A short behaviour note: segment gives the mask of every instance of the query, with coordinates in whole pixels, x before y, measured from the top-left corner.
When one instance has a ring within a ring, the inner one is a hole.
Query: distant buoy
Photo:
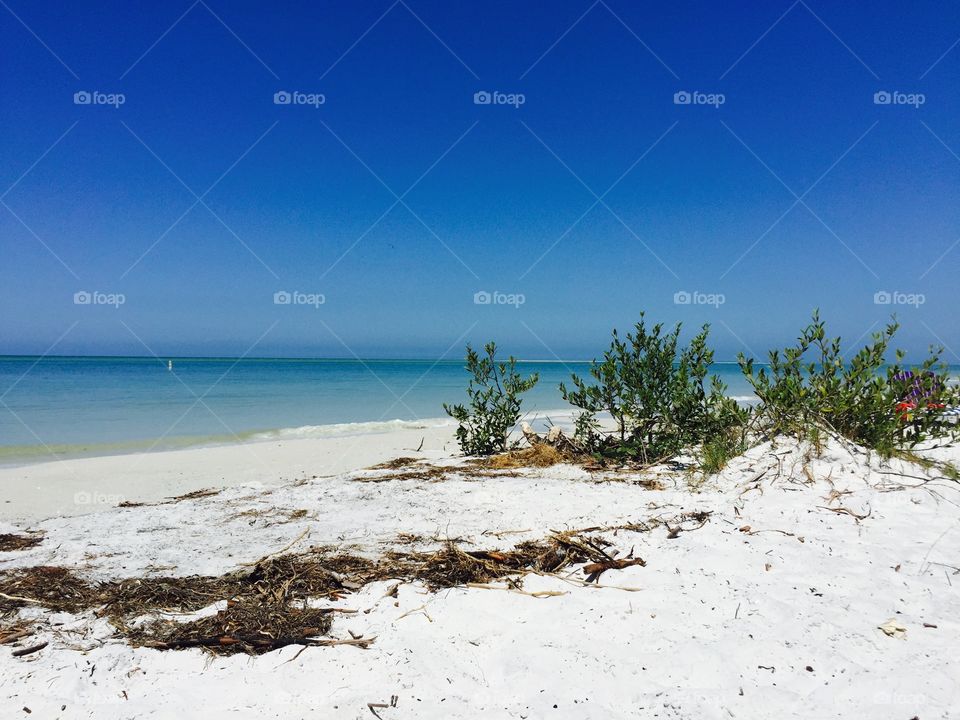
[[[172,360],[168,360],[168,364],[167,367],[168,371],[172,371],[173,369],[173,364]]]

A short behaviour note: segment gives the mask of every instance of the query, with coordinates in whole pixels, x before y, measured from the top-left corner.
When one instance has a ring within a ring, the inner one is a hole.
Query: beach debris
[[[101,585],[101,598],[103,606],[99,613],[117,620],[125,616],[134,616],[155,611],[187,613],[195,612],[233,596],[241,591],[243,585],[236,579],[193,575],[182,577],[151,577],[126,579]]]
[[[865,514],[859,514],[845,507],[838,507],[816,506],[820,509],[828,510],[837,514],[845,514],[854,518],[856,522],[869,518],[872,514],[872,510],[868,509]]]
[[[10,643],[28,636],[32,634],[32,630],[28,628],[20,628],[7,633],[7,634],[0,636],[0,645]]]
[[[636,558],[615,560],[617,559],[607,560],[586,564],[583,568],[583,572],[586,576],[586,582],[596,582],[602,573],[608,570],[614,569],[618,570],[637,565],[644,567],[647,563],[641,558]]]
[[[528,422],[524,421],[521,425],[521,431],[524,437],[531,446],[535,446],[543,442],[543,438],[533,430],[532,426]]]
[[[160,649],[206,647],[224,654],[238,652],[261,653],[291,644],[311,644],[315,636],[327,634],[332,624],[329,609],[300,608],[252,601],[230,601],[225,609],[213,615],[188,622],[158,621],[130,633],[131,644]]]
[[[804,536],[799,536],[793,533],[786,531],[774,528],[758,529],[754,530],[748,525],[740,527],[739,531],[749,535],[754,535],[765,532],[773,532],[781,534],[787,537],[795,537],[800,542],[804,544],[805,540]]]
[[[154,506],[174,504],[186,500],[195,500],[220,494],[224,490],[221,488],[206,488],[190,492],[177,496],[170,496],[161,501],[153,502],[146,502],[125,500],[118,503],[117,507],[122,508],[135,508],[147,506]]]
[[[657,525],[662,524],[667,530],[667,539],[675,539],[679,537],[682,532],[688,532],[702,528],[710,518],[712,511],[694,511],[682,514],[673,520],[678,524],[673,525],[667,520],[654,519]],[[684,527],[683,522],[693,522],[698,523],[694,526],[690,527]],[[625,528],[640,532],[641,528],[635,527]],[[646,527],[645,531],[652,528]]]
[[[478,583],[467,583],[464,587],[479,589],[505,591],[539,599],[555,597],[560,597],[569,594],[567,591],[543,590],[530,592],[519,589],[512,580],[508,579],[505,585],[498,585]]]
[[[524,449],[512,450],[495,455],[469,461],[473,465],[495,470],[514,469],[533,467],[547,467],[558,464],[572,461],[572,457],[553,446],[541,443]]]
[[[565,435],[560,427],[555,425],[550,427],[545,437],[538,435],[527,422],[522,422],[521,431],[530,446],[530,450],[540,447],[554,448],[557,452],[570,458],[585,454],[585,449],[578,443]]]
[[[71,571],[65,568],[52,566],[37,566],[0,572],[0,585],[4,590],[0,595],[0,613],[9,612],[25,605],[39,605],[54,611],[77,612],[94,605],[99,597],[99,592],[97,587],[82,580]]]
[[[898,638],[905,637],[907,630],[908,629],[895,618],[891,618],[877,627],[888,636]]]
[[[428,613],[426,609],[427,605],[425,603],[404,613],[398,617],[397,616],[397,621],[415,613],[421,613],[425,616],[428,621],[432,623],[433,621],[432,617]]]
[[[386,469],[393,470],[407,467],[421,463],[421,459],[410,457],[402,456],[370,467],[371,470],[382,470]]]
[[[0,534],[0,552],[9,552],[21,550],[36,546],[42,542],[43,535],[36,535]]]
[[[48,642],[43,642],[38,644],[16,650],[12,652],[12,657],[24,657],[39,651],[48,646]]]
[[[582,545],[572,536],[564,534],[554,534],[547,543],[530,541],[518,544],[511,551],[465,551],[452,541],[434,553],[398,559],[401,565],[413,561],[413,565],[406,569],[413,572],[410,579],[420,579],[432,590],[476,583],[482,584],[527,570],[555,572],[567,564],[587,559]]]
[[[434,465],[421,460],[416,460],[409,458],[396,458],[398,459],[368,468],[368,471],[375,471],[380,474],[361,474],[350,478],[355,482],[377,483],[395,481],[418,481],[441,482],[454,477],[466,478],[489,477],[504,474],[495,472],[493,468],[486,466],[486,459],[474,460],[462,465]],[[380,473],[385,470],[395,472]]]
[[[385,703],[368,703],[367,706],[371,713],[380,720],[382,720],[381,716],[375,711],[378,709],[396,708],[399,697],[395,695],[391,695],[389,704]]]
[[[180,495],[167,497],[167,500],[171,503],[179,502],[185,500],[190,500],[207,497],[220,494],[223,490],[222,488],[206,488],[204,489],[200,489]]]
[[[257,654],[292,644],[368,646],[374,638],[354,637],[344,641],[327,638],[335,612],[357,612],[334,607],[316,607],[317,599],[338,600],[372,582],[393,581],[383,596],[396,598],[399,583],[419,581],[430,591],[456,587],[500,588],[540,598],[561,596],[557,591],[524,592],[520,587],[527,573],[555,575],[569,566],[584,563],[585,584],[594,582],[606,571],[646,565],[640,557],[617,558],[607,550],[613,544],[595,532],[627,529],[643,533],[664,522],[656,519],[649,523],[633,523],[607,528],[554,532],[542,540],[520,542],[510,549],[466,549],[450,538],[435,550],[415,552],[388,551],[374,559],[346,552],[337,547],[319,546],[296,552],[290,548],[306,536],[306,531],[279,551],[219,576],[157,576],[87,582],[67,568],[43,566],[0,571],[0,614],[29,605],[76,614],[88,611],[107,619],[131,645],[162,649],[199,647],[216,654],[248,653]],[[706,523],[708,511],[680,514],[675,523]],[[211,614],[186,618],[172,616],[209,609]],[[505,588],[489,583],[506,580]]]

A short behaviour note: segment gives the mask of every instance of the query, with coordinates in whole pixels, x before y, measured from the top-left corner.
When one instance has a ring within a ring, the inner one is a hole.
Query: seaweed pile
[[[519,588],[526,573],[554,573],[583,562],[587,582],[595,581],[603,571],[645,564],[641,558],[616,558],[607,552],[610,542],[583,532],[554,533],[543,540],[519,543],[509,550],[466,550],[451,540],[432,552],[387,552],[375,560],[329,547],[317,547],[301,552],[268,556],[250,566],[218,576],[148,577],[90,583],[65,567],[36,566],[0,572],[0,616],[10,619],[23,606],[39,606],[52,611],[76,613],[88,611],[109,619],[119,633],[133,645],[162,649],[202,647],[222,655],[242,652],[256,654],[292,644],[352,644],[366,647],[372,639],[358,638],[342,641],[323,639],[332,626],[332,614],[344,610],[316,606],[316,602],[338,600],[372,582],[385,580],[420,581],[431,591],[510,578],[510,587]],[[216,612],[191,619],[169,617],[169,613],[194,613],[215,608]]]

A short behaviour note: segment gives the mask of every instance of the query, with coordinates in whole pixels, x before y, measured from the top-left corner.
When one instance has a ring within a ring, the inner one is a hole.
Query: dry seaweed
[[[22,550],[35,546],[42,542],[43,536],[36,536],[12,534],[0,534],[0,552],[6,552]]]
[[[239,652],[260,653],[292,644],[309,644],[313,638],[327,633],[331,626],[330,609],[293,607],[288,605],[243,601],[228,603],[228,607],[214,615],[187,622],[158,621],[129,632],[128,637],[132,645],[166,649],[204,647],[220,654],[231,654]]]
[[[201,489],[176,496],[169,496],[163,500],[155,502],[129,501],[125,500],[118,503],[117,507],[122,508],[135,508],[147,506],[154,506],[174,504],[181,501],[199,499],[220,494],[223,489],[211,488]]]
[[[205,489],[200,489],[177,496],[171,496],[167,498],[167,502],[160,504],[169,504],[179,502],[185,500],[192,500],[216,495],[221,493],[223,489],[213,488],[207,488]]]
[[[494,472],[494,468],[486,465],[489,459],[472,460],[462,465],[439,466],[421,462],[413,464],[390,467],[391,463],[375,466],[370,470],[399,470],[384,474],[356,476],[351,479],[356,482],[376,483],[394,481],[410,481],[417,480],[422,481],[439,482],[447,480],[451,475],[462,477],[473,478],[497,476],[503,474]]]
[[[27,605],[38,605],[55,611],[78,612],[96,605],[101,594],[99,588],[82,580],[66,568],[50,566],[36,566],[0,572],[0,612],[7,613]]]
[[[406,557],[420,559],[419,565],[414,567],[409,579],[421,580],[432,590],[476,583],[487,583],[493,580],[530,571],[550,573],[556,572],[569,565],[590,560],[606,562],[612,560],[600,546],[610,545],[601,539],[567,533],[555,533],[545,541],[526,541],[515,546],[513,550],[498,550],[464,551],[454,543],[448,543],[440,550],[434,553]],[[519,586],[520,580],[515,580],[514,585]]]
[[[156,577],[126,579],[95,584],[87,583],[65,568],[43,566],[0,572],[0,611],[9,612],[30,604],[58,611],[79,612],[96,608],[133,644],[163,649],[203,647],[214,653],[259,653],[290,644],[343,644],[336,640],[317,639],[330,630],[332,609],[308,608],[308,600],[323,598],[336,599],[369,583],[386,580],[422,581],[430,590],[486,583],[507,577],[516,589],[527,572],[555,573],[572,564],[592,562],[591,578],[606,570],[644,564],[641,559],[616,559],[605,550],[611,544],[601,537],[588,535],[586,531],[555,533],[541,541],[525,541],[508,550],[466,550],[450,539],[434,552],[387,552],[376,560],[322,546],[297,553],[284,552],[263,558],[252,566],[218,576]],[[213,615],[186,621],[163,618],[137,624],[131,620],[161,612],[195,612],[225,601],[226,607]],[[365,647],[369,640],[342,641]]]
[[[539,443],[530,447],[506,452],[486,458],[477,459],[472,462],[481,466],[496,469],[509,469],[531,467],[546,467],[576,460],[571,454],[562,452],[555,447],[544,443]]]
[[[359,587],[359,583],[353,583],[351,576],[368,569],[373,563],[357,556],[344,555],[332,556],[322,551],[311,550],[305,553],[281,555],[258,563],[242,580],[244,595],[253,596],[265,603],[282,604],[295,599],[326,596],[348,589]]]
[[[134,616],[148,612],[162,611],[173,612],[194,612],[209,606],[218,601],[233,597],[240,590],[240,583],[230,577],[188,576],[184,577],[154,577],[127,579],[101,585],[101,599],[104,604],[103,614],[110,616],[117,625],[123,616]]]
[[[419,468],[378,475],[358,476],[351,479],[356,482],[377,483],[395,481],[402,481],[419,480],[435,482],[446,480],[448,475],[456,471],[456,468],[447,468],[435,466],[425,465]]]
[[[398,458],[372,466],[368,469],[375,470],[387,469],[392,470],[408,467],[421,462],[421,459],[409,457],[398,457]]]
[[[480,551],[468,552],[461,549],[454,543],[450,542],[437,552],[419,556],[422,560],[418,567],[413,568],[413,576],[421,580],[432,590],[452,587],[469,583],[483,583],[507,575],[514,574],[530,561],[530,554],[525,554],[518,551],[510,552]]]

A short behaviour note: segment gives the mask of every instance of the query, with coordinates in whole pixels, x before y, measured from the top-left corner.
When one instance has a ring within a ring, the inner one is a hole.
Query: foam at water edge
[[[385,421],[342,423],[319,425],[310,425],[288,428],[283,428],[253,433],[244,438],[250,441],[268,441],[272,440],[338,437],[358,435],[387,433],[402,430],[410,430],[436,428],[455,425],[453,421],[447,418],[431,418],[415,421],[409,421],[397,419]]]

